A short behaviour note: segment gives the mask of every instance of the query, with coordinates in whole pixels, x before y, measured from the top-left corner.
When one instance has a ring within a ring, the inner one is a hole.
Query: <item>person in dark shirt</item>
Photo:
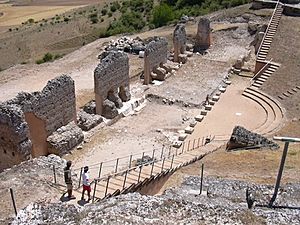
[[[70,199],[75,199],[75,198],[72,194],[73,186],[72,181],[72,177],[71,168],[72,162],[70,161],[68,161],[66,167],[64,169],[64,176],[65,182],[67,186],[67,190],[68,196],[66,196]]]

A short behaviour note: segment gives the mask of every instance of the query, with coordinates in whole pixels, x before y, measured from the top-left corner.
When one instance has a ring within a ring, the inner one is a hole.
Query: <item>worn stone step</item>
[[[265,82],[267,79],[260,77],[256,80],[259,81]]]
[[[184,134],[180,134],[178,138],[179,141],[183,141],[187,138],[187,134],[185,132]]]
[[[261,85],[265,82],[257,80],[256,79],[255,83]]]
[[[204,116],[202,115],[197,115],[195,118],[196,121],[201,122],[204,118]]]
[[[200,114],[205,116],[206,114],[207,116],[208,111],[204,110],[202,110]]]
[[[212,97],[212,100],[216,102],[220,99],[220,98],[221,97],[216,95]]]
[[[190,134],[192,134],[194,130],[194,128],[189,126],[185,128],[185,133]]]
[[[220,87],[219,90],[220,92],[224,93],[226,90],[226,88],[224,87]]]
[[[261,85],[256,83],[253,83],[252,86],[255,87],[259,88]]]
[[[205,110],[209,111],[212,110],[212,106],[210,105],[205,105]]]
[[[295,88],[293,88],[292,91],[297,93],[297,89]]]

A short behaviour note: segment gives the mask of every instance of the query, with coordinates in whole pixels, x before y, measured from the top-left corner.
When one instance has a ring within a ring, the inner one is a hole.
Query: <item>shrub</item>
[[[46,62],[52,61],[53,57],[53,55],[52,54],[48,52],[48,53],[45,54],[43,58],[43,61]]]
[[[104,17],[107,13],[107,9],[103,8],[101,11],[101,13]]]
[[[99,22],[99,21],[97,17],[93,17],[91,18],[90,19],[93,24],[95,24]]]
[[[68,22],[70,19],[66,17],[64,17],[64,22]]]
[[[162,4],[155,7],[154,7],[152,15],[152,22],[155,26],[156,27],[160,27],[166,25],[168,22],[173,20],[174,18],[174,13],[171,7],[166,4]]]
[[[29,24],[30,23],[34,23],[34,19],[33,18],[29,18],[31,19],[28,19]]]
[[[108,15],[108,17],[112,17],[112,12],[109,12]]]

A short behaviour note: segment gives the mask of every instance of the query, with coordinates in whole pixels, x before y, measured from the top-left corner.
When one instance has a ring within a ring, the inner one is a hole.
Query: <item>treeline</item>
[[[200,16],[215,11],[226,8],[234,7],[239,5],[248,3],[251,0],[163,0],[156,2],[153,0],[127,0],[120,2],[117,1],[110,4],[110,9],[113,12],[120,12],[121,16],[110,23],[109,27],[101,33],[102,37],[123,33],[130,33],[140,31],[145,28],[153,28],[163,26],[178,21],[183,15],[194,16]]]

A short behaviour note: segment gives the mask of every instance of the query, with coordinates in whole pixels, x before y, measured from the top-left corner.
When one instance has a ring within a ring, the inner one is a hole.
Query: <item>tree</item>
[[[174,18],[174,13],[171,7],[166,4],[162,4],[155,7],[154,6],[152,17],[153,17],[152,22],[155,26],[156,27],[160,27],[166,25],[168,22],[173,20]]]

